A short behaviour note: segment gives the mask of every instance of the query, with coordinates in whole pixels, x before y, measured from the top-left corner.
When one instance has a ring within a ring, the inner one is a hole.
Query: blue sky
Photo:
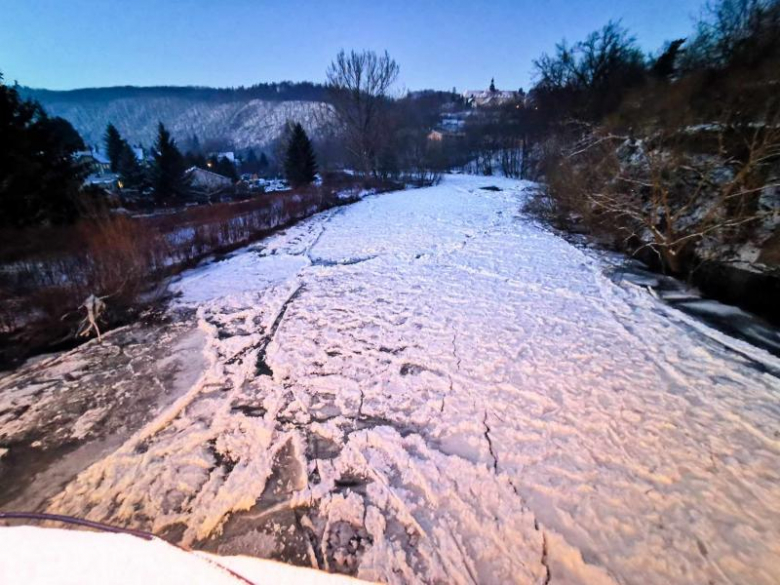
[[[250,85],[259,81],[302,80],[323,81],[326,67],[340,48],[388,50],[401,66],[400,88],[474,89],[486,87],[493,76],[501,89],[527,88],[531,80],[532,60],[564,38],[575,42],[610,19],[621,19],[647,51],[656,50],[664,41],[688,34],[693,28],[693,18],[701,12],[702,0],[646,0],[639,2],[557,0],[419,1],[293,0],[285,1],[237,0],[0,0],[0,69],[8,82],[17,80],[24,85],[57,89],[118,85],[199,85],[222,86]]]

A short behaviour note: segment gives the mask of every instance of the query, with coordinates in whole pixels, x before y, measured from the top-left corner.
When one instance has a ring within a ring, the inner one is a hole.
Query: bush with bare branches
[[[359,183],[350,175],[328,173],[322,186],[264,195],[248,200],[185,208],[173,213],[134,217],[103,212],[72,226],[35,227],[24,230],[0,231],[0,321],[0,362],[24,355],[30,347],[43,347],[62,340],[72,340],[83,320],[85,300],[92,295],[106,304],[101,326],[124,321],[142,307],[139,298],[155,300],[151,293],[163,291],[160,284],[166,276],[187,267],[208,254],[228,251],[248,243],[283,225],[306,217],[322,209],[355,200]],[[371,187],[379,191],[398,187],[371,179]]]
[[[769,217],[778,214],[778,207],[764,208],[758,203],[762,193],[772,192],[780,185],[771,179],[771,171],[780,159],[780,115],[776,110],[773,115],[758,123],[747,126],[713,124],[703,128],[684,128],[673,131],[657,131],[643,141],[609,133],[601,129],[588,134],[581,140],[547,159],[548,192],[555,203],[558,217],[574,217],[596,232],[621,237],[622,243],[635,251],[647,248],[656,253],[663,266],[673,273],[680,274],[688,269],[693,258],[706,256],[705,251],[746,239],[753,228]],[[707,139],[698,138],[699,144],[714,143],[718,147],[708,153],[691,147],[692,135],[703,134]]]

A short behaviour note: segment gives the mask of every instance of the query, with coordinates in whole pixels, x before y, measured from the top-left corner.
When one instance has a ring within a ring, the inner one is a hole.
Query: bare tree
[[[776,0],[719,0],[706,5],[704,17],[699,23],[697,33],[685,55],[685,65],[689,70],[703,66],[720,67],[737,60],[743,65],[776,52],[778,44],[777,36],[780,29],[780,2]]]
[[[386,53],[379,55],[371,51],[357,52],[353,50],[348,53],[342,50],[327,69],[327,80],[335,113],[344,135],[347,149],[359,166],[359,170],[367,176],[377,173],[377,160],[385,134],[382,119],[389,91],[399,74],[399,65]]]
[[[586,39],[571,46],[564,42],[557,44],[555,55],[544,54],[533,62],[537,81],[533,91],[538,97],[538,105],[546,109],[553,118],[572,116],[578,119],[596,120],[616,107],[627,89],[641,80],[645,69],[644,57],[633,36],[618,22],[610,21],[601,30],[591,33]]]

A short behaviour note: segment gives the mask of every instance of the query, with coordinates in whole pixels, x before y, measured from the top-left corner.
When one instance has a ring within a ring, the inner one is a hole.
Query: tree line
[[[427,104],[428,117],[424,126],[411,100],[394,100],[388,93],[398,76],[399,65],[387,55],[353,51],[339,54],[327,72],[327,86],[311,84],[265,84],[230,91],[232,96],[242,93],[264,97],[268,91],[281,99],[289,99],[309,90],[331,104],[331,122],[316,142],[309,137],[301,124],[291,119],[271,149],[274,154],[271,159],[262,151],[259,156],[252,150],[245,152],[240,170],[252,174],[281,173],[293,187],[304,187],[314,182],[320,168],[353,167],[365,181],[398,178],[403,171],[425,168],[427,126],[433,124],[440,98],[435,92],[417,102]],[[18,226],[41,224],[68,223],[101,203],[99,190],[84,186],[89,169],[75,154],[85,149],[84,141],[65,119],[50,118],[35,100],[23,97],[19,87],[4,85],[0,79],[5,146],[0,165],[0,224]],[[117,175],[123,192],[148,194],[157,206],[182,203],[191,192],[190,167],[200,167],[237,181],[239,168],[226,158],[214,155],[207,157],[196,136],[187,139],[188,148],[185,154],[161,121],[149,160],[141,158],[113,124],[108,124],[104,137],[105,151],[110,161],[110,170]],[[140,88],[110,88],[109,95],[131,93]],[[200,88],[180,88],[184,96],[207,90]],[[421,170],[417,176],[425,180],[427,171]],[[92,94],[102,90],[80,90]]]
[[[517,118],[527,142],[525,153],[533,177],[546,182],[540,207],[563,226],[573,221],[634,253],[649,253],[648,259],[675,274],[688,273],[709,259],[723,258],[731,246],[749,240],[764,241],[767,224],[780,208],[777,191],[780,159],[780,98],[776,89],[780,79],[780,0],[722,0],[710,6],[690,38],[672,39],[654,55],[644,57],[631,33],[614,21],[574,45],[562,43],[534,63],[537,80]]]
[[[348,168],[363,182],[435,183],[444,171],[458,167],[478,172],[545,180],[550,211],[559,217],[578,215],[597,225],[618,226],[636,239],[651,240],[667,264],[694,240],[693,231],[673,224],[695,204],[681,192],[698,181],[693,191],[709,201],[717,160],[724,160],[739,184],[722,190],[724,203],[706,217],[727,227],[749,225],[757,208],[756,188],[776,155],[777,81],[780,0],[719,0],[688,39],[673,39],[651,56],[643,54],[634,36],[618,22],[610,22],[574,45],[563,42],[534,61],[535,82],[527,94],[518,92],[515,100],[470,111],[460,119],[461,129],[431,139],[431,131],[440,126],[443,113],[463,111],[468,107],[455,92],[432,91],[398,96],[395,87],[401,67],[387,52],[340,51],[326,70],[326,84],[267,84],[229,90],[233,94],[292,96],[310,90],[328,104],[325,122],[312,138],[292,119],[267,153],[244,152],[241,170],[248,173],[281,173],[296,187],[312,183],[319,172]],[[37,103],[21,98],[18,87],[1,86],[8,130],[7,151],[26,159],[23,165],[4,155],[5,173],[14,179],[0,181],[2,205],[15,207],[3,216],[20,222],[67,221],[78,213],[77,198],[84,172],[68,155],[83,144],[75,131],[65,120],[49,119]],[[161,122],[150,162],[138,161],[131,147],[111,125],[104,136],[112,167],[126,187],[151,192],[158,204],[183,199],[189,188],[185,171],[190,166],[205,167],[236,181],[238,168],[222,157],[208,159],[196,136],[185,140],[186,155]],[[706,155],[691,177],[673,173],[674,166],[690,168],[697,155]],[[627,166],[619,159],[638,144],[637,165]],[[647,201],[665,201],[668,209],[659,210]],[[209,89],[179,88],[184,96]],[[140,88],[115,88],[113,92],[134,92]],[[709,225],[699,227],[709,233],[718,230]],[[42,169],[51,162],[57,170]]]
[[[98,101],[106,101],[139,97],[172,97],[195,100],[214,101],[244,101],[248,99],[258,99],[266,101],[284,101],[291,100],[325,102],[327,92],[324,85],[310,82],[284,82],[260,83],[245,87],[216,88],[192,86],[162,86],[146,87],[126,86],[102,88],[89,88],[69,90],[50,90],[21,87],[20,92],[24,99],[40,101],[81,102],[85,100]]]
[[[85,185],[85,180],[92,170],[77,153],[86,150],[86,145],[72,125],[63,118],[49,117],[37,101],[23,98],[18,87],[5,84],[0,74],[0,133],[3,143],[0,152],[0,226],[17,228],[31,225],[71,223],[80,216],[94,212],[105,206],[102,190]],[[117,175],[122,189],[126,192],[147,193],[158,207],[187,201],[192,189],[188,169],[193,166],[209,169],[234,181],[238,179],[236,165],[225,158],[213,156],[208,159],[198,151],[183,154],[168,129],[160,122],[149,160],[139,156],[114,125],[109,123],[104,136],[104,145],[111,172]],[[285,146],[283,169],[292,186],[298,187],[313,183],[317,173],[316,157],[311,142],[300,124],[291,124],[292,133]],[[242,167],[249,172],[263,172],[271,166],[264,152],[258,157],[250,150]]]
[[[48,222],[63,223],[73,221],[79,214],[79,197],[87,170],[73,157],[73,153],[84,148],[83,140],[65,119],[49,117],[37,102],[24,100],[20,95],[17,87],[6,85],[0,73],[0,225],[20,227],[25,225]]]

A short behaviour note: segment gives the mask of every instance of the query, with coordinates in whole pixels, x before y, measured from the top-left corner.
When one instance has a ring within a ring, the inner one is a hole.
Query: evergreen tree
[[[245,159],[242,165],[242,171],[248,173],[254,173],[258,172],[258,160],[256,155],[253,149],[250,149],[247,154]]]
[[[495,93],[497,91],[496,88],[494,81],[494,78],[491,78],[491,82],[490,85],[489,90],[491,93]]]
[[[208,163],[204,155],[198,152],[190,151],[185,154],[185,165],[187,168],[196,167],[203,169],[207,169]]]
[[[118,163],[117,169],[123,187],[135,189],[139,188],[143,185],[145,178],[144,170],[136,157],[135,153],[127,142],[123,140],[123,146]]]
[[[49,123],[53,133],[57,135],[57,138],[65,149],[71,152],[82,151],[86,150],[86,146],[82,138],[71,124],[66,119],[59,117],[54,117],[49,119]]]
[[[312,183],[315,179],[317,171],[317,166],[316,159],[312,145],[301,124],[298,123],[294,125],[287,149],[284,166],[285,174],[288,182],[294,187],[304,186]]]
[[[21,226],[44,223],[61,223],[73,220],[78,214],[78,202],[85,171],[72,155],[82,140],[74,140],[75,130],[70,127],[63,132],[64,120],[51,119],[37,102],[21,99],[16,87],[5,85],[0,73],[0,225]]]
[[[191,140],[191,150],[196,153],[200,153],[201,149],[201,147],[199,139],[197,135],[198,134],[193,134]]]
[[[229,178],[234,181],[238,180],[238,176],[235,164],[225,157],[221,157],[220,159],[216,161],[216,165],[213,170],[217,173],[221,175]]]
[[[115,173],[118,171],[119,162],[125,143],[116,127],[113,124],[109,123],[104,136],[104,142],[106,150],[106,153],[110,161],[111,171]]]
[[[151,181],[157,202],[161,204],[185,197],[189,191],[189,180],[185,174],[186,168],[184,158],[165,126],[160,122],[158,128],[158,135],[153,150],[153,163],[151,169]]]
[[[270,164],[266,154],[262,152],[258,162],[258,173],[262,175],[262,174],[266,174],[269,168]]]
[[[275,176],[281,176],[284,172],[284,162],[287,156],[288,149],[291,141],[295,125],[294,121],[287,119],[280,133],[271,145],[273,172]]]
[[[225,157],[218,157],[213,156],[207,160],[207,166],[210,171],[228,178],[234,181],[238,180],[238,177],[235,165]]]
[[[664,51],[658,58],[653,65],[651,70],[654,75],[664,79],[669,78],[676,72],[676,62],[678,57],[682,50],[681,48],[687,39],[677,39],[668,44]]]

